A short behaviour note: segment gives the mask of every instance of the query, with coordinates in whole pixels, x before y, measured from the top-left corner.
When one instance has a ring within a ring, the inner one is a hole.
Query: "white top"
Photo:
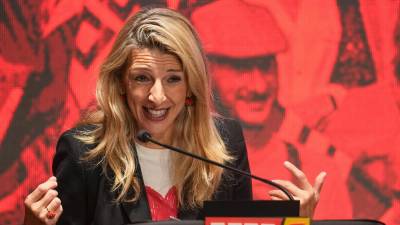
[[[167,149],[155,149],[146,147],[139,144],[135,143],[136,148],[143,178],[145,186],[151,187],[154,190],[158,192],[161,196],[165,197],[168,192],[172,187],[171,166],[170,165],[171,152]]]

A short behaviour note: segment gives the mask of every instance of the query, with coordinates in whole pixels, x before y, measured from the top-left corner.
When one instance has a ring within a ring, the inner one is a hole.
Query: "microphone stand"
[[[254,175],[227,165],[222,164],[197,155],[191,153],[187,151],[185,151],[176,147],[161,143],[151,138],[151,136],[148,132],[144,131],[140,131],[137,136],[140,141],[145,142],[149,141],[153,143],[163,147],[174,151],[180,153],[197,159],[223,168],[228,170],[233,171],[239,174],[250,177],[254,179],[262,182],[277,188],[285,193],[285,194],[289,199],[290,201],[294,201],[294,199],[292,195],[282,186],[276,183],[258,176]]]

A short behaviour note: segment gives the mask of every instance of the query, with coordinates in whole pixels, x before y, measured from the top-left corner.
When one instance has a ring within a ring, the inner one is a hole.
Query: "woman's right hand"
[[[42,183],[31,193],[26,197],[24,202],[25,208],[24,225],[44,225],[42,224],[50,225],[54,225],[57,221],[61,214],[63,210],[61,204],[61,200],[57,197],[58,193],[55,189],[57,185],[56,177],[53,176],[43,183]]]

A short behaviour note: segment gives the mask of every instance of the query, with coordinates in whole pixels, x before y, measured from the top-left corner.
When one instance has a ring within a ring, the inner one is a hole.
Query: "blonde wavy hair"
[[[87,161],[101,159],[97,162],[102,165],[104,173],[112,172],[112,176],[107,176],[113,180],[112,191],[117,193],[116,202],[137,201],[141,192],[138,179],[135,175],[137,168],[133,148],[134,138],[137,131],[137,122],[131,113],[127,104],[125,95],[121,94],[121,79],[127,68],[133,61],[132,50],[143,48],[158,49],[166,53],[176,55],[181,62],[189,90],[195,100],[194,105],[183,109],[176,119],[173,144],[191,151],[196,154],[221,163],[225,163],[231,160],[223,141],[216,128],[212,108],[210,77],[206,66],[204,53],[201,47],[199,39],[188,19],[173,10],[162,8],[143,9],[129,18],[118,35],[110,53],[102,65],[96,89],[96,97],[98,104],[98,109],[90,114],[80,124],[95,124],[95,129],[78,133],[77,138],[88,144],[97,144],[95,148],[89,151],[82,159]],[[190,208],[201,206],[203,201],[211,199],[219,184],[223,170],[209,164],[178,154],[172,154],[172,177],[178,193],[179,207]],[[131,187],[134,191],[130,192]]]

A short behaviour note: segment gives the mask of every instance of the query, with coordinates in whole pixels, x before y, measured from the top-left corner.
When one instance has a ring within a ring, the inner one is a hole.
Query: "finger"
[[[326,177],[327,175],[327,173],[325,172],[321,172],[316,178],[315,180],[314,189],[319,196],[319,192],[320,193]]]
[[[305,174],[299,169],[294,165],[288,161],[285,161],[284,164],[285,167],[290,171],[292,175],[296,177],[299,182],[299,185],[301,189],[308,190],[308,191],[313,189],[312,185],[309,182]]]
[[[38,218],[42,221],[46,221],[47,219],[46,215],[47,215],[48,212],[46,207],[42,207],[40,210],[39,215],[38,213]]]
[[[55,212],[56,212],[61,205],[61,200],[57,197],[55,197],[47,206],[46,208],[50,211]]]
[[[278,197],[272,196],[270,196],[271,200],[284,200],[286,199],[282,199]]]
[[[53,220],[53,221],[57,222],[55,221],[58,221],[58,219],[61,215],[63,211],[63,208],[61,204],[60,205],[55,212],[56,214],[56,215]]]
[[[47,221],[46,225],[47,224],[54,224],[59,220],[57,219],[61,216],[63,209],[61,204],[61,200],[57,197],[53,199],[45,209],[45,214],[42,215],[45,217],[45,221]],[[50,213],[54,215],[51,216],[49,215]]]
[[[272,181],[280,185],[290,192],[292,195],[297,196],[301,196],[304,192],[305,191],[301,189],[291,182],[286,180],[274,180]]]
[[[49,189],[53,189],[57,187],[57,184],[55,176],[51,177],[45,182],[39,185],[32,193],[27,196],[25,201],[26,205],[30,205],[35,202],[39,201],[47,192]]]
[[[288,200],[288,198],[284,192],[280,190],[272,190],[267,193],[269,194],[272,200],[272,197],[276,198],[280,200]]]
[[[57,187],[57,183],[55,177],[51,177],[45,182],[40,184],[32,193],[27,196],[26,201],[31,202],[35,202],[39,200],[46,194],[48,190]]]
[[[38,201],[32,204],[32,208],[36,210],[37,211],[41,211],[41,210],[46,208],[52,200],[58,196],[58,192],[56,190],[50,189],[52,190],[48,190],[44,197],[42,198]]]

